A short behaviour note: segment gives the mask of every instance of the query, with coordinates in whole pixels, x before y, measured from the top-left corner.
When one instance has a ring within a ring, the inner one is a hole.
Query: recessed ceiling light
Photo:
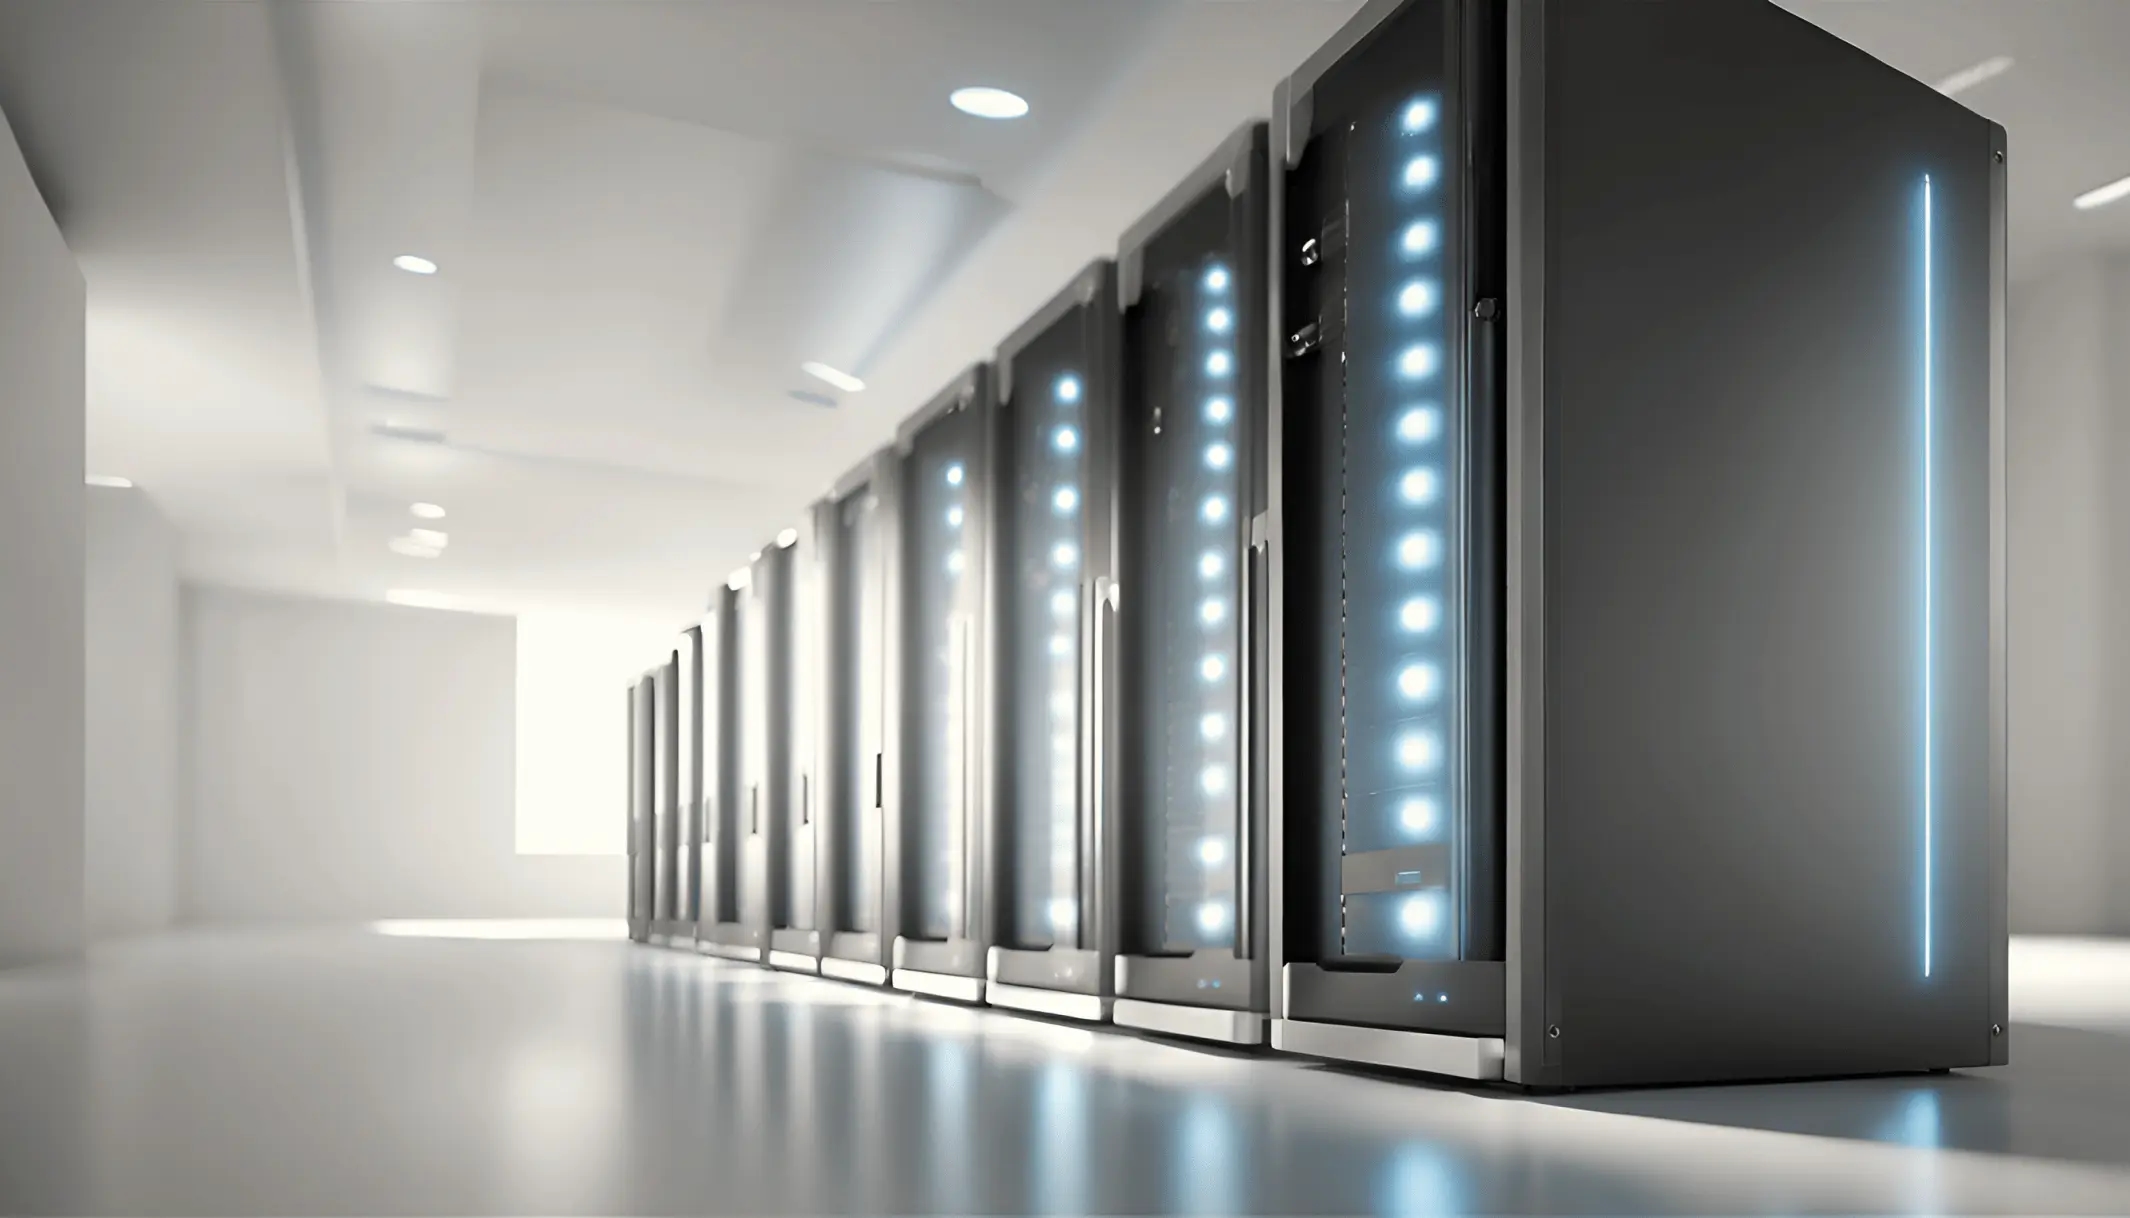
[[[2078,196],[2074,201],[2074,206],[2080,210],[2091,210],[2117,202],[2130,197],[2130,177],[2125,177]]]
[[[795,544],[798,539],[798,534],[796,530],[791,528],[787,528],[779,532],[775,540],[778,548],[787,548]]]
[[[125,489],[132,488],[135,484],[129,479],[119,476],[90,474],[85,476],[85,484],[92,486],[116,489]]]
[[[965,113],[987,119],[1013,119],[1026,115],[1029,110],[1029,103],[1018,95],[1006,90],[985,86],[972,86],[956,89],[950,96],[951,105]]]
[[[409,530],[407,537],[418,544],[440,550],[446,547],[449,541],[448,534],[439,530],[423,528],[414,528]]]
[[[402,254],[393,258],[393,265],[397,268],[413,274],[426,276],[436,274],[439,268],[437,263],[422,256],[410,254]]]
[[[819,379],[845,392],[852,393],[862,392],[866,384],[860,379],[826,364],[814,361],[809,361],[801,364],[801,371]]]
[[[2014,61],[2010,56],[1994,56],[1941,79],[1935,87],[1942,93],[1951,96],[1972,88],[2002,75],[2013,67]]]
[[[403,556],[430,559],[438,557],[442,552],[440,548],[421,543],[411,537],[393,537],[388,543],[388,548],[393,552]]]
[[[418,518],[429,520],[443,519],[446,515],[446,510],[441,506],[433,503],[423,502],[418,502],[410,505],[409,510],[412,515]]]

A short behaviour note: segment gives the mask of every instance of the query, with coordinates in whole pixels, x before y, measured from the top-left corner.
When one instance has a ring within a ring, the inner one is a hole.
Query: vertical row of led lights
[[[960,583],[968,564],[965,530],[967,473],[961,461],[949,461],[941,475],[946,486],[944,519],[950,543],[945,559],[946,594],[941,598],[940,659],[942,668],[940,717],[942,728],[938,760],[945,783],[963,782],[966,742],[965,725],[960,717],[968,712],[957,683],[965,678],[955,651],[961,641],[952,627],[960,597]],[[945,925],[927,928],[928,933],[948,933],[960,918],[962,885],[955,880],[955,834],[949,827],[930,846],[936,859],[938,891],[944,895]],[[944,802],[949,810],[960,806],[951,796]]]
[[[1231,271],[1217,262],[1208,266],[1200,279],[1199,308],[1205,353],[1203,367],[1205,442],[1199,515],[1208,542],[1197,563],[1203,591],[1197,615],[1207,640],[1198,668],[1205,687],[1200,733],[1206,751],[1198,782],[1205,802],[1197,857],[1207,872],[1196,922],[1207,946],[1215,946],[1233,941],[1234,877],[1229,862],[1238,818],[1234,815],[1234,718],[1239,709],[1234,672],[1237,661],[1231,624],[1238,585],[1231,557],[1236,547],[1235,501],[1237,454],[1233,436],[1236,312]]]
[[[1404,273],[1394,279],[1395,384],[1401,396],[1390,441],[1397,456],[1388,510],[1395,514],[1393,566],[1401,589],[1396,615],[1399,661],[1387,672],[1360,676],[1387,684],[1379,693],[1391,701],[1394,787],[1386,792],[1398,839],[1414,844],[1444,841],[1450,792],[1443,671],[1450,658],[1444,608],[1451,589],[1445,484],[1450,447],[1445,426],[1442,277],[1440,114],[1437,99],[1423,95],[1409,100],[1396,115],[1403,155],[1395,159],[1402,224],[1395,239]],[[1399,898],[1396,928],[1414,953],[1424,952],[1439,939],[1448,913],[1447,888],[1432,884]]]
[[[1061,942],[1072,936],[1076,925],[1078,774],[1078,608],[1080,480],[1084,442],[1079,414],[1084,385],[1075,374],[1060,374],[1051,388],[1053,424],[1049,431],[1052,533],[1044,579],[1053,621],[1048,648],[1050,667],[1048,707],[1051,719],[1050,802],[1051,864],[1048,916],[1054,936]]]

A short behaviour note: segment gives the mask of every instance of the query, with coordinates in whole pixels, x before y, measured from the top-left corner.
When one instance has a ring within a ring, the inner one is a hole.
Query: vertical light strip
[[[1933,679],[1934,645],[1934,302],[1933,298],[1934,202],[1930,176],[1923,178],[1922,273],[1923,301],[1922,380],[1922,420],[1923,550],[1922,711],[1923,929],[1923,976],[1931,977],[1933,965],[1934,797],[1934,702]]]

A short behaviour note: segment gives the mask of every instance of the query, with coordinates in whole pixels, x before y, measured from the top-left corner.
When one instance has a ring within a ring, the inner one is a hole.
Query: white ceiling
[[[1359,0],[584,0],[270,4],[263,0],[0,0],[0,98],[83,266],[90,293],[90,465],[138,480],[184,531],[191,578],[315,594],[366,597],[417,587],[505,610],[568,606],[680,615],[966,363],[981,356],[1242,120],[1265,112],[1273,83],[1342,24]],[[2068,198],[2130,168],[2130,0],[1785,0],[1788,6],[1926,80],[2005,53],[2018,65],[1961,99],[2009,126],[2014,154],[2014,241],[2021,274],[2097,247],[2130,248],[2130,208],[2075,214]],[[1026,120],[989,124],[949,109],[946,92],[968,83],[1006,85],[1032,101]],[[434,561],[389,552],[415,499],[445,504],[451,545]],[[808,358],[860,373],[868,390],[848,396],[798,373]],[[427,279],[391,267],[401,252],[432,257],[443,270]]]

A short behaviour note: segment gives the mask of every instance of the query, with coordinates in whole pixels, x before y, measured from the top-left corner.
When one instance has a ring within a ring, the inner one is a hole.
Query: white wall
[[[624,862],[618,858],[542,858],[517,855],[514,789],[515,627],[508,617],[276,597],[212,588],[187,588],[184,598],[192,776],[183,843],[181,911],[188,920],[346,920],[406,917],[614,916],[625,901]],[[619,781],[602,809],[618,817]]]
[[[0,967],[78,955],[84,943],[83,713],[84,445],[84,285],[76,265],[26,168],[5,117],[0,115]]]
[[[2011,308],[2008,462],[2011,883],[2011,921],[2016,933],[2130,932],[2130,730],[2130,611],[2130,360],[2130,258],[2092,259],[2014,290]]]
[[[85,596],[86,893],[88,933],[93,940],[149,932],[171,924],[176,906],[176,821],[179,786],[179,627],[178,534],[142,490],[90,487],[87,493],[87,562]]]
[[[626,851],[627,722],[623,691],[673,647],[678,631],[666,622],[619,615],[546,612],[520,615],[517,620],[516,841],[518,851],[531,855],[624,855]]]

